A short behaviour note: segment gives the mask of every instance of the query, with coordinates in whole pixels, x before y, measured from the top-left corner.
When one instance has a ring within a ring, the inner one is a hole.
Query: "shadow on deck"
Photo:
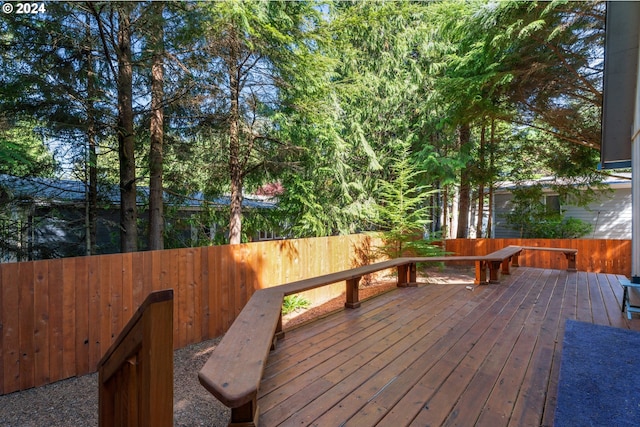
[[[640,321],[627,321],[621,311],[622,289],[614,275],[529,268],[518,268],[498,284],[467,289],[464,284],[430,284],[412,288],[398,289],[363,303],[358,310],[345,310],[288,332],[286,337],[270,355],[261,384],[259,397],[260,425],[377,426],[425,426],[452,425],[473,426],[549,426],[553,424],[562,338],[566,318],[623,328],[640,329]]]

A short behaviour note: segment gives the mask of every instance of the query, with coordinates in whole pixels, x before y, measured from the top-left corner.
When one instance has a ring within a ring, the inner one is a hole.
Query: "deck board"
[[[461,425],[493,426],[552,425],[557,395],[557,381],[565,319],[573,319],[638,330],[640,322],[636,317],[629,322],[620,310],[622,293],[614,275],[530,268],[517,268],[499,284],[476,287],[472,292],[462,284],[427,284],[414,288],[398,289],[363,303],[359,309],[341,311],[290,331],[269,358],[259,392],[260,424],[266,426],[284,425],[389,426]]]
[[[552,293],[538,334],[533,352],[523,380],[523,384],[513,409],[508,425],[515,427],[540,424],[540,416],[543,412],[546,393],[549,383],[549,368],[553,359],[556,335],[560,319],[566,278],[566,275],[556,275]]]

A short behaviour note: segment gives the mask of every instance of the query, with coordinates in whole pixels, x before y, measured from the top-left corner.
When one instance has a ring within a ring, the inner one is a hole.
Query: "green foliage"
[[[318,2],[232,1],[169,3],[165,4],[165,116],[164,187],[179,198],[202,192],[208,200],[234,191],[247,194],[267,183],[280,182],[285,189],[276,212],[245,214],[243,242],[261,229],[282,225],[287,236],[316,236],[375,230],[382,226],[395,242],[414,234],[417,240],[400,243],[400,253],[420,239],[430,217],[438,219],[446,197],[463,181],[476,193],[502,180],[519,181],[549,174],[591,187],[598,183],[594,172],[598,156],[604,10],[602,2],[441,1]],[[0,173],[53,173],[47,154],[32,150],[42,143],[31,130],[37,125],[48,137],[72,147],[65,159],[84,180],[90,166],[100,166],[99,181],[118,182],[117,157],[117,35],[116,2],[57,2],[36,18],[0,14],[0,63],[4,72],[0,80],[0,107],[7,117],[28,117],[33,121],[0,130]],[[149,117],[152,2],[132,3],[133,64],[137,182],[146,185]],[[222,243],[228,231],[229,213],[217,207],[188,218],[171,207],[166,212],[173,245]],[[462,127],[469,129],[470,139],[462,145],[456,132]],[[561,197],[577,196],[571,186],[557,187]],[[95,141],[98,160],[86,154],[90,140]],[[581,228],[561,221],[562,229]],[[238,94],[230,88],[235,75]],[[197,235],[183,233],[193,225]]]
[[[285,296],[283,302],[282,310],[282,314],[285,315],[292,313],[296,311],[308,308],[311,304],[311,302],[297,294]]]
[[[230,239],[237,239],[240,220],[237,203],[243,191],[250,190],[291,173],[306,145],[314,143],[300,137],[307,128],[323,121],[323,97],[329,82],[329,72],[333,64],[325,53],[325,46],[328,41],[325,21],[313,2],[220,1],[190,5],[186,18],[188,25],[180,35],[193,47],[186,59],[191,68],[192,96],[182,98],[182,106],[195,119],[190,128],[196,132],[195,140],[203,141],[209,146],[205,155],[207,159],[200,181],[204,183],[207,195],[229,191],[232,195]]]
[[[392,166],[392,181],[379,181],[379,192],[380,204],[378,210],[379,216],[378,221],[384,243],[380,249],[381,253],[390,258],[395,258],[403,256],[428,256],[437,252],[437,248],[423,238],[426,226],[429,222],[428,218],[429,208],[426,204],[431,193],[426,186],[416,184],[420,173],[410,161],[409,156],[409,145],[405,143],[403,152]]]
[[[520,232],[520,237],[525,238],[578,238],[589,234],[592,230],[592,225],[576,218],[566,217],[563,212],[550,209],[543,201],[543,189],[539,186],[524,188],[519,188],[513,191],[513,210],[504,216],[509,227]]]
[[[19,121],[14,126],[10,126],[8,122],[0,118],[0,174],[5,174],[22,177],[31,176],[51,176],[55,168],[55,164],[52,153],[45,147],[41,136],[37,134],[36,129],[37,125],[33,122],[25,121]]]
[[[430,50],[428,8],[426,3],[401,1],[397,2],[339,2],[331,9],[330,28],[334,41],[332,52],[338,61],[334,70],[332,89],[329,99],[334,112],[322,126],[326,131],[310,142],[321,144],[310,149],[307,166],[311,169],[304,174],[302,195],[309,195],[303,216],[307,230],[345,233],[371,229],[376,222],[377,206],[380,202],[378,184],[380,180],[389,180],[391,167],[403,149],[400,141],[414,139],[417,151],[424,142],[422,129],[427,128],[425,101],[430,95],[431,85],[426,52]],[[312,218],[324,218],[321,223],[308,221]]]
[[[500,85],[500,93],[506,102],[520,110],[520,114],[510,116],[514,124],[523,124],[539,129],[565,143],[582,145],[594,148],[599,147],[600,131],[599,124],[603,62],[602,53],[604,41],[604,2],[523,2],[511,1],[494,3],[478,3],[475,11],[462,25],[477,42],[477,53],[489,58],[484,69],[488,72],[484,87],[493,89]]]
[[[445,131],[460,123],[482,128],[490,120],[499,130],[484,151],[494,162],[490,167],[481,158],[482,150],[474,148],[468,153],[457,152],[465,168],[472,168],[467,175],[475,183],[490,184],[498,180],[520,180],[543,174],[574,178],[583,176],[587,185],[597,185],[597,176],[593,173],[598,157],[601,94],[604,9],[601,2],[526,2],[510,1],[498,2],[475,1],[471,2],[443,2],[433,8],[438,14],[443,51],[440,72],[435,79],[435,96],[442,111],[440,124]],[[477,174],[486,170],[489,174]]]

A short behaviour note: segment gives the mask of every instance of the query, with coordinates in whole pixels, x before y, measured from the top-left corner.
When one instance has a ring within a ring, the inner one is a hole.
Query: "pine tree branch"
[[[97,23],[105,57],[108,66],[111,71],[113,80],[115,81],[117,74],[112,62],[110,59],[111,55],[110,55],[106,39],[106,37],[102,20],[100,16],[100,11],[97,10],[94,2],[85,2],[91,12],[95,18]]]

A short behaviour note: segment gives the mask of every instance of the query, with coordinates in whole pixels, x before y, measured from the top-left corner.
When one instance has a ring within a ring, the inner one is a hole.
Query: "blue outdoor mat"
[[[557,406],[555,414],[555,427],[575,426],[580,427],[589,426],[616,427],[640,425],[640,332],[567,320],[564,337],[559,380]]]

